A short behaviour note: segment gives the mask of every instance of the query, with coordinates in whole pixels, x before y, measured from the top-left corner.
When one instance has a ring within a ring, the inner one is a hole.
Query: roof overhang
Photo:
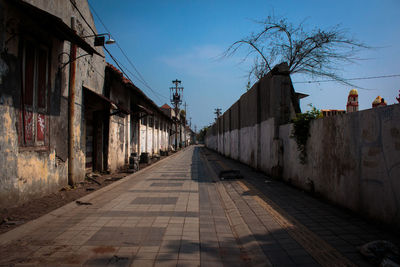
[[[83,88],[84,90],[85,107],[86,106],[95,111],[100,110],[107,110],[111,109],[114,111],[108,115],[112,115],[123,114],[127,115],[130,114],[130,111],[122,106],[123,105],[118,104],[106,97],[102,95],[97,93],[90,89],[84,86]]]
[[[44,30],[58,38],[62,40],[66,40],[77,45],[91,55],[96,54],[102,57],[105,57],[98,52],[88,43],[82,38],[72,29],[68,25],[64,23],[62,19],[47,12],[28,3],[21,0],[9,0],[8,2],[16,6],[18,10],[24,13],[36,23]]]
[[[143,112],[147,115],[153,115],[153,112],[149,109],[139,104],[136,104],[136,108],[137,112]]]
[[[297,92],[295,93],[298,100],[299,99],[305,98],[309,96],[308,94],[300,93]]]

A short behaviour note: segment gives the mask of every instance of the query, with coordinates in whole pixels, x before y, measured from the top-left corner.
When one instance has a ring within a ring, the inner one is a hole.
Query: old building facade
[[[13,206],[58,190],[64,186],[82,181],[89,172],[113,172],[126,167],[132,152],[140,155],[147,152],[150,157],[156,156],[170,148],[173,120],[162,111],[155,103],[113,66],[105,62],[102,44],[95,44],[95,37],[102,36],[97,31],[87,1],[0,0],[0,169],[0,208]]]
[[[1,0],[0,5],[0,77],[0,169],[0,200],[1,206],[14,205],[56,190],[70,181],[75,182],[83,179],[85,175],[85,141],[83,124],[84,116],[84,92],[87,88],[97,94],[103,94],[104,80],[97,73],[104,73],[105,61],[102,49],[89,44],[94,38],[83,38],[94,33],[95,27],[86,1],[59,1],[55,3],[48,1],[11,1]]]

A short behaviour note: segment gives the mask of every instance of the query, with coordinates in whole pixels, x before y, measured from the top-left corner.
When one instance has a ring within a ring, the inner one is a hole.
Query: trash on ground
[[[91,205],[93,204],[89,202],[77,201],[76,200],[76,204],[81,205]]]
[[[103,181],[109,182],[113,181],[117,181],[123,178],[121,177],[111,177],[106,179]]]
[[[239,179],[244,177],[241,175],[239,170],[224,170],[219,172],[219,177],[221,180],[226,179]]]
[[[399,248],[392,243],[388,241],[384,240],[377,240],[365,244],[362,246],[358,247],[359,252],[368,260],[372,263],[376,265],[383,266],[400,266],[400,255]]]
[[[95,179],[88,176],[85,178],[99,185],[101,185],[101,183],[96,180]]]

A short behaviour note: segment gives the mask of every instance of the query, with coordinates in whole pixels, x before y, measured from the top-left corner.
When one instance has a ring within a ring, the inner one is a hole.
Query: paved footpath
[[[317,200],[300,191],[278,182],[270,180],[245,166],[224,158],[199,146],[192,146],[141,171],[81,199],[81,205],[71,203],[51,213],[0,236],[0,266],[171,266],[369,266],[358,253],[356,247],[372,240],[387,239],[396,242],[395,237],[378,229],[359,218],[347,212]],[[239,169],[245,178],[237,180],[220,180],[217,175],[220,170]]]

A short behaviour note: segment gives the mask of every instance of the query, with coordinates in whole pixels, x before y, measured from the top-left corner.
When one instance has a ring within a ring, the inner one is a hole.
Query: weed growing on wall
[[[311,110],[304,113],[298,113],[292,121],[294,125],[292,132],[291,138],[295,138],[297,145],[298,151],[300,151],[299,159],[301,164],[305,164],[307,160],[307,154],[306,147],[307,141],[310,135],[309,130],[311,121],[318,118],[322,118],[322,113],[316,108],[310,104]]]

